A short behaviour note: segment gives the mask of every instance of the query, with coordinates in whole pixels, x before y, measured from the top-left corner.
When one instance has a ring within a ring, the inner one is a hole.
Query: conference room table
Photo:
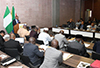
[[[73,29],[64,28],[60,27],[52,27],[52,31],[56,33],[59,33],[61,29],[62,30],[64,31],[64,34],[73,35],[75,35],[80,34],[84,36],[82,37],[88,37],[94,39],[96,39],[94,38],[100,39],[100,32],[92,31],[88,31],[75,29],[71,30]],[[43,32],[44,29],[49,29],[47,28],[42,28],[41,27],[40,32]]]
[[[12,66],[22,66],[22,68],[30,68],[18,61],[15,62],[7,66],[4,66],[0,65],[0,68],[10,68]],[[1,51],[0,50],[0,55],[6,55],[8,57],[4,58],[4,59],[8,58],[9,56],[10,58],[10,56]],[[3,60],[2,58],[1,61]]]
[[[72,67],[76,68],[80,62],[81,61],[85,62],[90,63],[90,64],[94,62],[96,60],[94,60],[90,58],[88,58],[81,56],[73,54],[73,56],[62,62],[65,64]],[[67,52],[62,52],[65,53],[69,53]]]

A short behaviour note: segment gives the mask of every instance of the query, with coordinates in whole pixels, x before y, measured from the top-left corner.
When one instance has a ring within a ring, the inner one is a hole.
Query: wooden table
[[[94,62],[94,60],[92,59],[81,56],[73,54],[73,56],[68,59],[62,62],[65,64],[69,66],[74,67],[76,68],[77,66],[80,62],[81,61],[85,62],[90,63],[90,64]],[[59,50],[64,53],[69,53],[67,52],[66,52]],[[35,45],[39,46],[41,45],[37,44]]]
[[[30,68],[18,61],[15,62],[6,67],[1,65],[0,64],[0,68],[8,68],[10,66],[22,66],[24,68]],[[11,57],[9,56],[1,51],[0,50],[0,55],[3,55],[1,54],[6,55],[8,56],[6,57]]]
[[[94,43],[87,42],[83,42],[91,45],[85,48],[92,50],[93,50]]]
[[[74,54],[73,56],[68,59],[64,61],[63,62],[63,63],[72,67],[76,68],[77,66],[80,62],[81,61],[85,62],[90,63],[90,64],[94,62],[94,60],[92,59],[81,56],[77,55]],[[68,53],[66,52],[65,52],[63,53]]]

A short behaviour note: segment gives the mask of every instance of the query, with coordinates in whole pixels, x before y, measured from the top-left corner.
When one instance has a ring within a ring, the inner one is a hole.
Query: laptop
[[[16,41],[19,41],[19,43],[24,44],[24,38],[15,38]]]

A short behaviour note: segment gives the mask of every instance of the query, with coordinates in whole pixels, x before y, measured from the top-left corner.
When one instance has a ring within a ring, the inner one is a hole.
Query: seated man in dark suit
[[[19,52],[22,52],[22,48],[19,42],[17,41],[15,41],[15,36],[12,32],[10,35],[10,40],[8,40],[8,41],[4,43],[4,48],[14,48],[18,49]]]
[[[86,50],[83,40],[82,41],[83,36],[81,35],[76,35],[76,37],[74,41],[69,43],[68,46],[69,47],[74,48],[79,50],[80,54],[81,55],[87,57],[89,57],[89,55],[86,51]]]
[[[95,42],[93,49],[93,51],[98,52],[96,53],[100,53],[100,41],[96,41],[98,42]]]
[[[35,38],[31,37],[29,39],[29,43],[28,43],[24,45],[23,54],[24,56],[28,56],[30,60],[33,64],[35,66],[39,64],[42,64],[43,60],[44,53],[39,51],[38,46],[35,45]],[[41,59],[40,60],[40,58],[41,58]]]
[[[5,34],[5,31],[1,30],[0,33],[0,50],[3,51],[5,50],[3,49],[5,40],[3,38]]]
[[[82,30],[86,30],[87,28],[84,22],[85,21],[82,21],[78,28],[78,29]]]
[[[76,26],[72,19],[71,19],[67,22],[67,26],[71,29],[74,29]]]

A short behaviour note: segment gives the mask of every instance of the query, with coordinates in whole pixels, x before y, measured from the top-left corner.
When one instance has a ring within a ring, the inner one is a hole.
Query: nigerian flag
[[[7,5],[6,9],[3,19],[3,25],[6,30],[8,34],[12,32],[13,28],[12,21],[12,17],[9,9]]]

